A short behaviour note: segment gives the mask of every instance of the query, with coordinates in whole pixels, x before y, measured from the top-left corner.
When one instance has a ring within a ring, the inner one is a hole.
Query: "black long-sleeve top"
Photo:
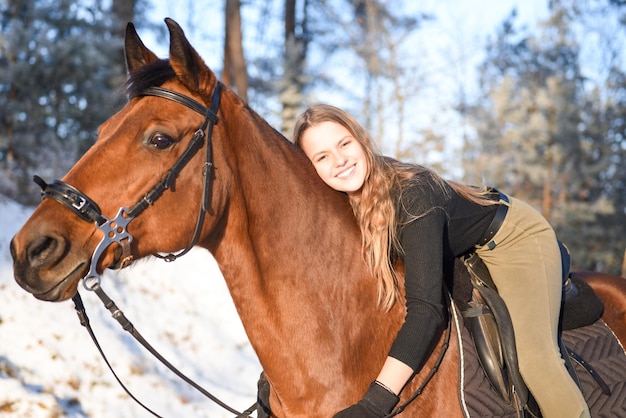
[[[406,301],[406,318],[388,354],[408,365],[416,372],[421,369],[436,342],[435,338],[443,327],[445,319],[443,300],[443,279],[444,259],[446,255],[459,256],[472,249],[483,236],[494,216],[498,205],[483,206],[463,198],[448,184],[440,184],[426,175],[423,184],[409,186],[396,196],[397,203],[398,235],[403,252],[399,257],[404,258]],[[419,217],[413,220],[411,215]]]

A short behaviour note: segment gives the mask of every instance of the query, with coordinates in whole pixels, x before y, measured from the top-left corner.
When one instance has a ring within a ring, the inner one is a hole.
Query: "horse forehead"
[[[99,137],[128,133],[130,134],[139,130],[144,130],[156,124],[163,125],[170,128],[185,127],[199,125],[202,121],[202,116],[180,104],[161,98],[149,96],[132,98],[123,108],[100,125],[98,133]]]

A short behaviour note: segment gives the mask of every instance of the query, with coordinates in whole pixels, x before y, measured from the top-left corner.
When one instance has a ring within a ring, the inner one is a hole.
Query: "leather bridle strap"
[[[94,223],[103,232],[103,237],[93,253],[89,272],[83,280],[85,287],[89,288],[95,280],[99,284],[99,276],[96,270],[100,257],[109,246],[117,242],[123,250],[119,263],[111,268],[124,267],[131,263],[130,244],[133,238],[125,228],[129,223],[162,196],[165,191],[171,188],[179,174],[201,147],[205,137],[207,141],[205,160],[202,171],[203,182],[202,197],[193,237],[187,246],[177,254],[172,253],[162,256],[158,254],[154,255],[167,261],[172,261],[189,252],[197,243],[200,236],[206,213],[212,213],[210,206],[211,187],[212,147],[211,140],[213,127],[217,122],[217,113],[219,108],[222,84],[218,81],[213,92],[211,105],[209,109],[192,99],[179,93],[159,87],[149,87],[138,96],[156,96],[177,102],[205,116],[203,124],[195,133],[183,153],[169,170],[154,187],[145,194],[143,198],[130,208],[120,207],[116,216],[110,219],[103,215],[97,204],[89,197],[73,186],[58,179],[49,184],[38,176],[33,176],[34,181],[42,188],[42,198],[51,198],[67,207],[83,220]]]
[[[239,412],[225,404],[174,367],[146,341],[100,286],[101,276],[95,271],[100,258],[109,246],[116,243],[122,247],[121,268],[131,262],[130,243],[134,237],[126,230],[129,223],[157,200],[167,189],[171,188],[179,174],[203,144],[203,138],[207,138],[205,161],[203,168],[203,194],[193,237],[188,246],[178,253],[164,256],[155,255],[168,261],[172,261],[188,252],[198,242],[206,212],[211,213],[210,204],[210,183],[212,162],[211,139],[213,126],[217,123],[217,113],[219,106],[222,85],[219,81],[215,87],[209,109],[192,99],[177,92],[157,87],[151,87],[141,92],[138,96],[156,96],[177,102],[205,116],[203,124],[195,133],[187,147],[172,167],[163,177],[143,198],[130,208],[120,207],[116,216],[110,219],[103,215],[95,202],[75,187],[58,179],[49,184],[38,176],[34,176],[34,181],[42,188],[42,198],[50,198],[67,207],[83,220],[95,223],[97,228],[102,231],[103,237],[93,253],[89,272],[83,279],[84,288],[95,292],[112,315],[114,319],[153,355],[179,377],[223,408],[239,417],[249,417],[256,406],[256,403],[243,413]],[[80,295],[78,290],[73,299],[81,323],[87,330],[105,362],[122,388],[141,406],[155,416],[160,417],[133,396],[115,373],[99,344],[91,327]]]
[[[450,314],[448,320],[443,343],[436,361],[429,373],[422,383],[404,403],[398,406],[388,414],[382,418],[390,418],[400,414],[419,396],[421,395],[429,382],[430,382],[437,372],[443,361],[449,345],[452,331],[452,323],[453,319],[452,314],[452,310],[455,309],[452,303],[451,295],[444,284],[445,291],[444,294],[447,295],[446,300]]]
[[[121,221],[125,219],[132,220],[156,201],[167,189],[171,188],[179,173],[193,157],[201,146],[204,138],[207,137],[205,161],[203,169],[203,195],[193,237],[188,246],[177,254],[169,254],[165,256],[154,255],[167,261],[172,261],[188,252],[198,242],[206,211],[210,212],[210,169],[212,165],[211,140],[213,127],[217,122],[217,113],[219,106],[221,90],[221,83],[218,82],[213,93],[210,110],[203,106],[194,100],[174,91],[158,87],[151,87],[141,92],[138,96],[156,96],[177,102],[205,116],[203,124],[195,133],[188,146],[173,166],[155,187],[150,190],[142,199],[129,209],[125,210],[125,217],[121,211],[115,219]],[[239,417],[249,417],[256,407],[256,403],[243,412],[239,412],[223,402],[181,372],[148,343],[102,288],[99,280],[84,283],[87,288],[95,293],[110,312],[115,320],[158,360],[180,378],[221,407]],[[117,376],[102,350],[88,321],[86,312],[78,291],[73,299],[81,324],[87,328],[88,332],[106,363],[120,385],[139,405],[158,418],[159,416],[134,397]]]
[[[184,381],[221,407],[234,414],[238,418],[248,418],[255,409],[257,404],[255,403],[244,412],[239,412],[223,402],[187,376],[175,367],[147,342],[144,338],[125,315],[110,298],[104,291],[99,284],[95,284],[91,289],[99,298],[107,309],[110,311],[114,319],[121,325],[123,329],[131,334],[135,340],[139,343],[171,371]],[[78,291],[72,299],[81,324],[86,328],[93,341],[108,367],[125,392],[142,407],[156,417],[161,417],[137,399],[121,381],[110,364],[99,343],[90,325],[82,299]]]
[[[101,211],[97,204],[87,196],[71,185],[55,179],[52,183],[48,184],[40,177],[34,174],[33,179],[41,188],[42,198],[51,198],[62,204],[71,210],[82,219],[86,221],[95,223],[99,226],[107,220],[102,216]]]
[[[192,247],[196,245],[199,238],[206,213],[212,213],[210,206],[211,187],[210,186],[212,162],[212,133],[213,127],[217,122],[217,113],[220,105],[221,83],[217,82],[213,93],[210,110],[194,100],[177,92],[159,87],[150,87],[137,94],[141,96],[154,96],[164,98],[181,104],[205,116],[204,123],[195,133],[190,144],[178,161],[155,187],[140,201],[131,208],[129,215],[135,217],[158,199],[171,186],[181,170],[195,154],[203,139],[206,135],[207,141],[206,146],[205,161],[202,172],[203,180],[202,196],[201,203],[193,237],[187,247],[176,254],[172,253],[165,255],[153,254],[157,257],[169,262],[188,253]]]
[[[77,292],[72,298],[74,305],[76,311],[81,325],[85,327],[105,363],[118,383],[129,396],[132,399],[147,411],[157,418],[161,416],[152,410],[133,395],[131,391],[126,387],[113,368],[99,343],[91,326],[80,294]]]

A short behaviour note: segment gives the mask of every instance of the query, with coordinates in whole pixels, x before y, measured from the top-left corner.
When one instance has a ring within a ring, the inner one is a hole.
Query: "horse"
[[[170,35],[169,60],[160,59],[144,45],[131,22],[127,25],[125,41],[126,64],[130,75],[127,87],[129,102],[99,128],[97,141],[61,180],[50,184],[38,179],[45,197],[10,243],[16,282],[39,300],[60,302],[76,294],[78,284],[97,281],[105,268],[121,268],[141,258],[159,253],[171,261],[195,245],[208,249],[217,261],[250,342],[257,355],[270,388],[269,403],[273,417],[328,417],[358,401],[377,374],[404,319],[404,296],[387,312],[379,306],[375,280],[361,258],[360,231],[346,196],[329,188],[320,180],[306,156],[218,80],[186,38],[180,26],[171,19],[165,19]],[[407,404],[403,416],[464,417],[459,398],[459,356],[458,329],[452,326],[449,333],[443,333],[423,368],[403,390],[400,403]]]

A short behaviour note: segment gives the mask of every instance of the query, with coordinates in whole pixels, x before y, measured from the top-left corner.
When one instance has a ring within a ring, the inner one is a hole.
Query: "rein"
[[[109,297],[97,283],[92,289],[111,313],[113,318],[121,325],[124,330],[128,332],[147,350],[164,365],[180,378],[219,406],[232,413],[238,418],[249,418],[256,408],[257,404],[255,403],[242,413],[238,411],[223,402],[176,368],[145,340],[144,338],[125,315]],[[72,299],[75,305],[75,309],[79,318],[81,325],[85,327],[106,364],[119,384],[128,395],[136,402],[147,411],[156,417],[161,418],[161,416],[156,413],[136,398],[124,384],[115,372],[102,349],[91,326],[80,294],[77,292]]]
[[[444,339],[437,359],[431,370],[422,383],[404,403],[398,406],[391,412],[382,418],[390,418],[400,414],[419,396],[421,395],[423,391],[438,371],[448,349],[451,336],[453,316],[452,315],[452,311],[454,308],[450,297],[447,302],[449,309],[450,317],[448,321]]]
[[[128,332],[155,357],[179,377],[218,405],[239,417],[249,417],[256,407],[256,403],[242,413],[228,406],[178,370],[153,348],[141,335],[101,287],[101,277],[97,272],[97,264],[107,248],[116,243],[121,247],[121,257],[109,268],[123,268],[132,263],[133,259],[130,248],[133,238],[127,229],[128,224],[162,196],[165,191],[171,188],[179,174],[202,146],[206,136],[206,153],[202,172],[203,182],[203,194],[194,233],[190,242],[181,252],[164,255],[153,254],[157,257],[169,262],[173,261],[189,252],[196,244],[200,236],[206,213],[213,213],[210,207],[211,187],[212,149],[211,142],[213,126],[217,123],[222,83],[217,82],[212,96],[211,105],[209,109],[192,99],[177,92],[159,87],[150,87],[140,92],[137,96],[156,96],[179,103],[204,116],[204,122],[194,134],[187,147],[172,167],[148,193],[130,208],[120,207],[115,217],[110,219],[103,215],[95,201],[73,186],[57,179],[48,185],[40,176],[34,176],[34,180],[42,189],[42,199],[50,198],[64,205],[85,221],[93,222],[104,236],[93,252],[89,271],[83,278],[83,285],[86,289],[95,293],[124,330]],[[100,346],[91,327],[80,295],[78,291],[72,299],[81,324],[86,328],[101,355],[117,381],[131,398],[154,416],[159,416],[133,396],[116,374]]]

